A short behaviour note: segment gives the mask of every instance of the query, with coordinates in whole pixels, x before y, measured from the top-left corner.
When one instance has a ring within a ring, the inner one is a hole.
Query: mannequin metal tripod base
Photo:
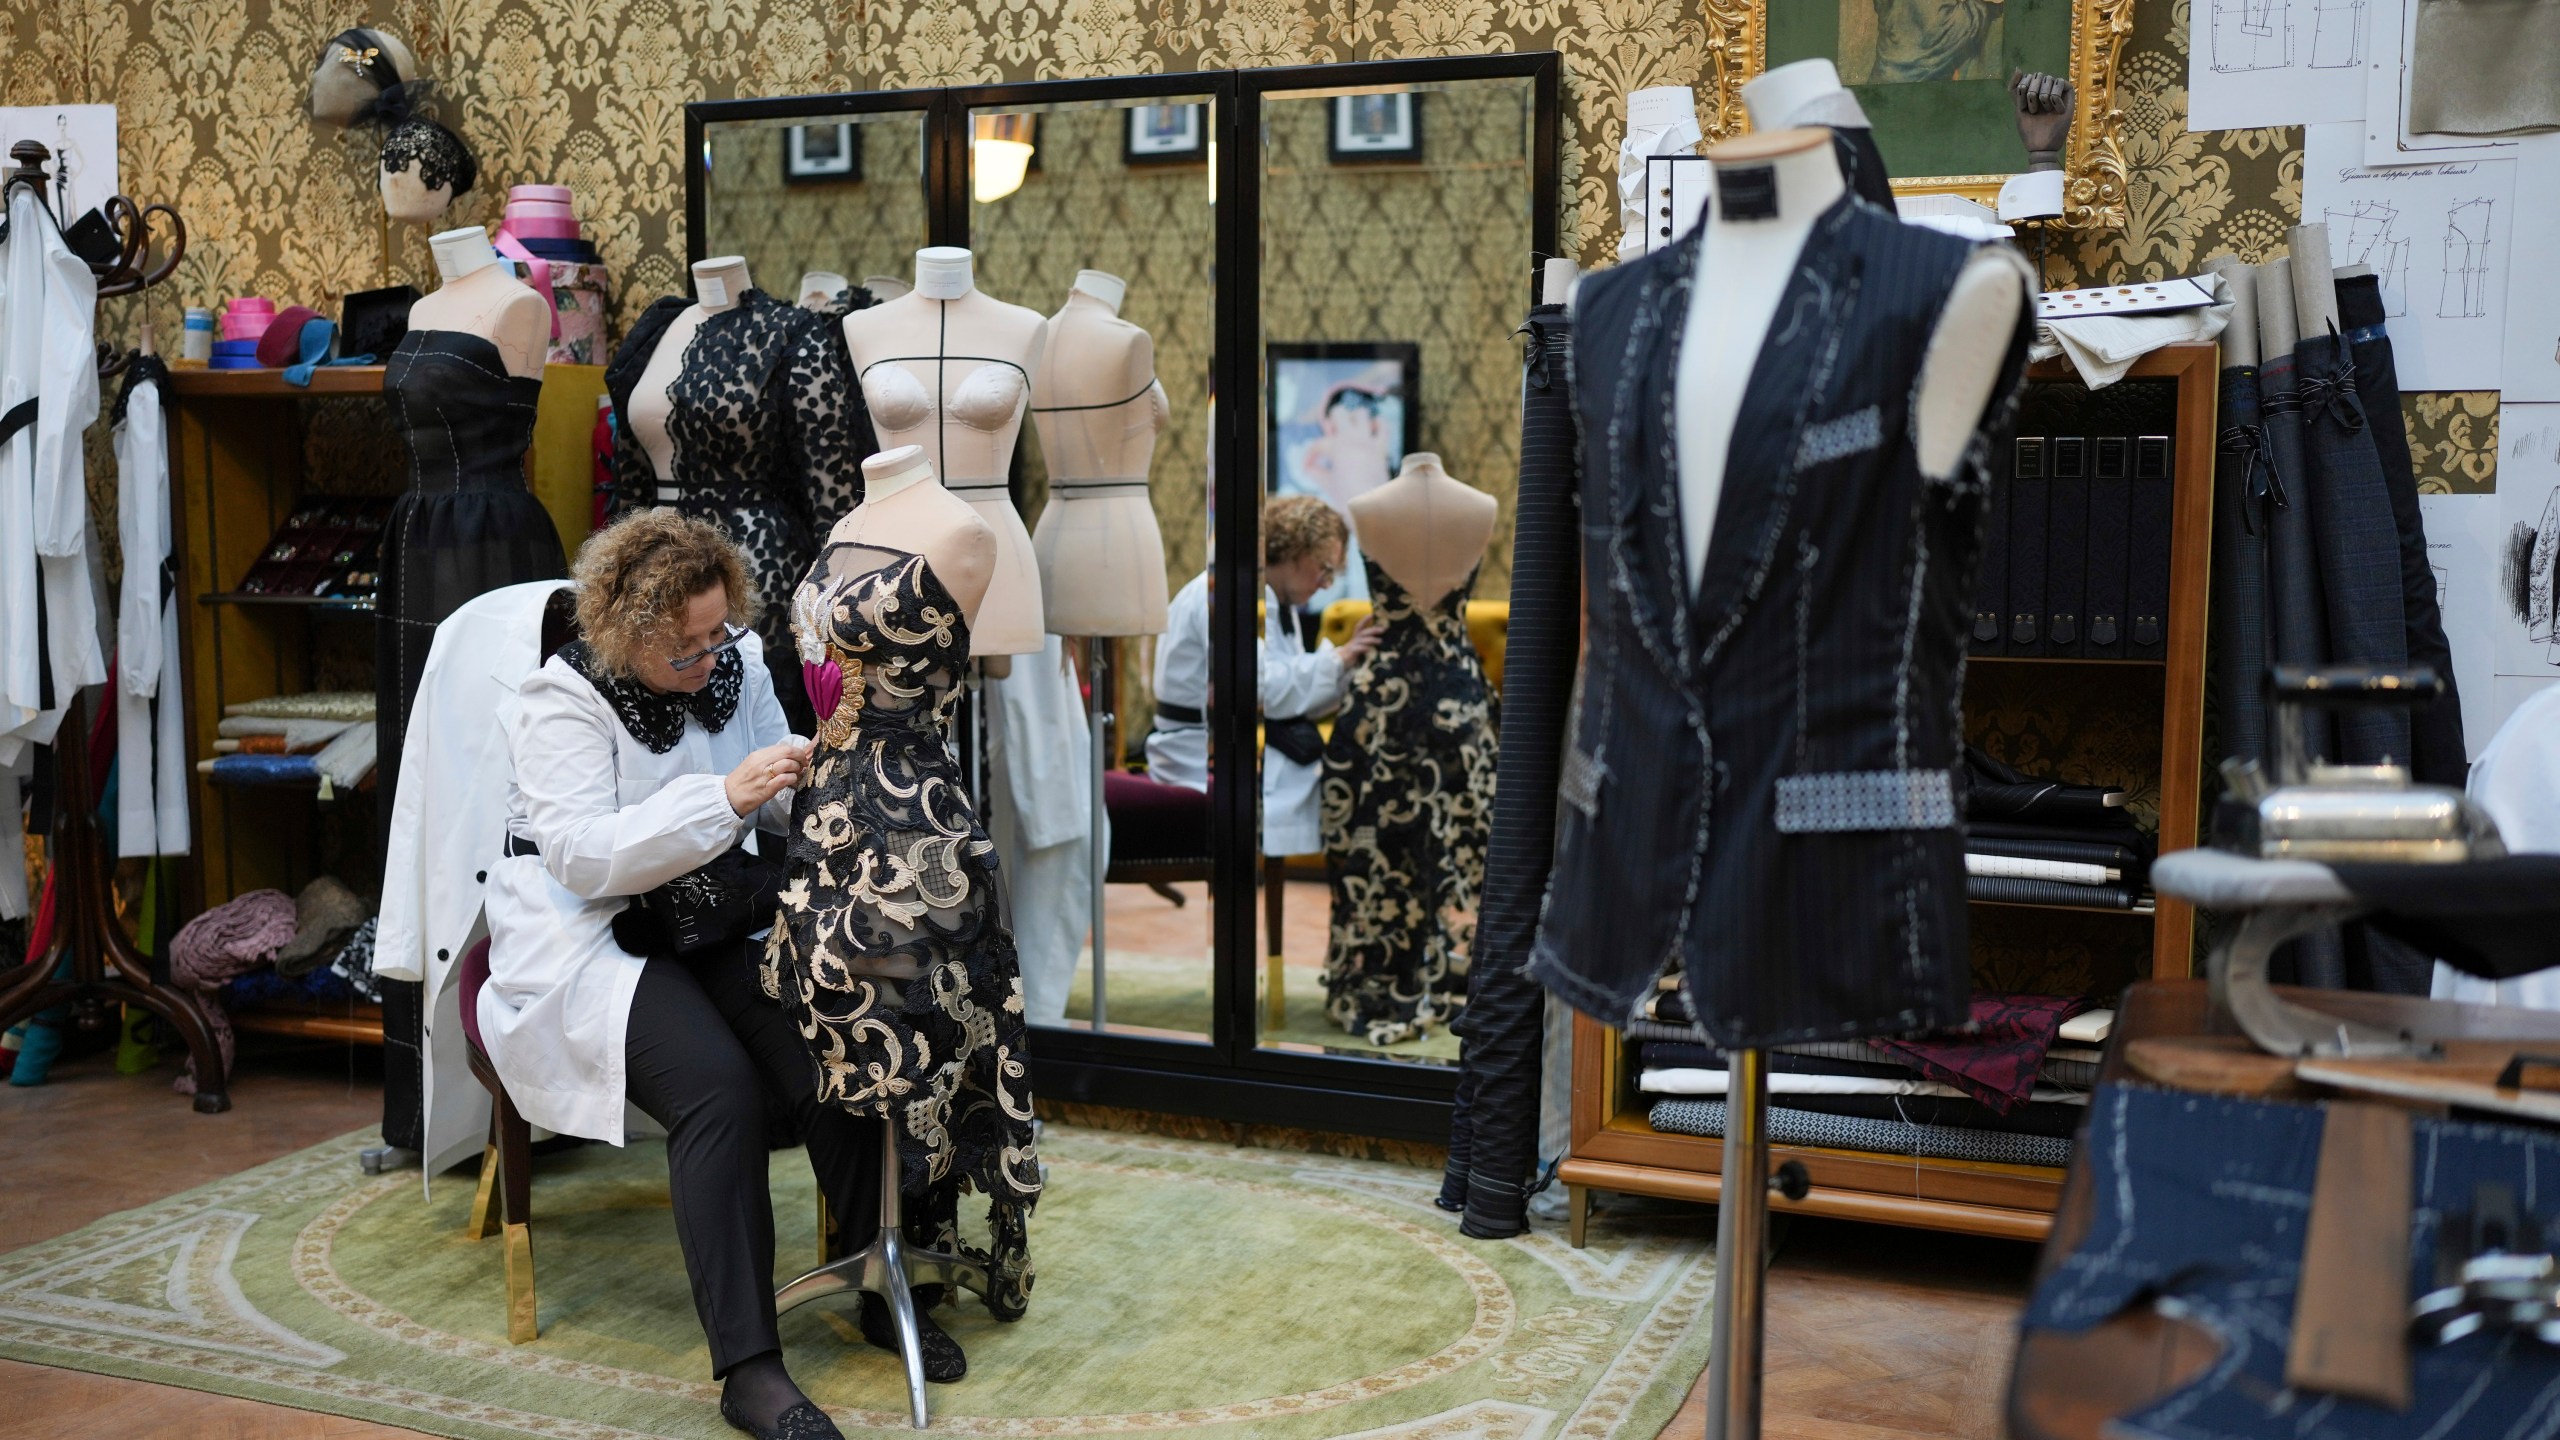
[[[892,1122],[882,1120],[882,1164],[879,1201],[880,1227],[874,1242],[859,1251],[815,1268],[777,1289],[775,1301],[777,1315],[822,1298],[847,1292],[865,1292],[882,1297],[889,1307],[905,1368],[913,1429],[928,1429],[929,1419],[919,1324],[911,1291],[917,1285],[957,1285],[985,1298],[992,1287],[986,1271],[974,1262],[948,1252],[909,1245],[903,1233],[899,1159]]]

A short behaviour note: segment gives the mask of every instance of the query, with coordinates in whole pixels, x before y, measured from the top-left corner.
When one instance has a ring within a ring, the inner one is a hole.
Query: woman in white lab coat
[[[666,509],[639,513],[590,539],[575,567],[581,635],[526,680],[502,716],[513,769],[506,842],[487,883],[491,975],[477,1002],[481,1036],[511,1098],[535,1125],[621,1145],[625,1098],[666,1129],[674,1219],[729,1423],[754,1434],[805,1440],[839,1434],[784,1372],[771,1294],[774,1242],[767,1174],[769,1095],[793,1115],[822,1189],[849,1225],[877,1203],[878,1121],[816,1103],[816,1066],[789,1015],[761,992],[746,935],[685,955],[634,955],[617,943],[613,921],[637,898],[726,855],[760,826],[780,832],[809,742],[789,735],[751,630],[755,599],[737,551],[717,528]]]

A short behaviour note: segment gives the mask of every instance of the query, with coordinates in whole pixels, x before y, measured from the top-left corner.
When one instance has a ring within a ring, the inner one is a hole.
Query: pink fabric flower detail
[[[822,721],[833,715],[843,695],[844,684],[843,673],[837,662],[831,659],[817,664],[802,663],[805,690],[811,701],[817,718]]]

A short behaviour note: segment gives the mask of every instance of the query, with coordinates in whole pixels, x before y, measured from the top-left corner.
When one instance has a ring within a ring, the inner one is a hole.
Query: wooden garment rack
[[[154,979],[151,962],[134,947],[114,911],[113,858],[97,822],[88,751],[92,721],[104,689],[73,698],[52,747],[57,779],[56,822],[48,859],[53,871],[57,921],[52,949],[0,979],[0,1029],[68,1003],[81,1030],[104,1029],[111,1005],[138,1005],[171,1025],[187,1045],[199,1080],[193,1106],[201,1114],[230,1109],[226,1077],[212,1029],[194,997]],[[120,194],[100,208],[118,238],[118,257],[110,263],[90,262],[101,299],[137,293],[173,275],[185,251],[186,233],[182,218],[166,204],[143,206]],[[8,151],[14,164],[0,179],[0,208],[20,185],[32,186],[51,212],[50,150],[36,141],[20,141]],[[98,368],[102,382],[120,372],[129,358],[101,347]],[[165,217],[169,233],[165,249],[154,254],[153,217]],[[56,979],[67,951],[71,967],[68,978]]]

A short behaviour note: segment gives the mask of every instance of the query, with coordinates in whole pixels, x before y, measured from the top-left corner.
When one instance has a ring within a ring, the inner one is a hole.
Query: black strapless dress
[[[465,331],[410,330],[386,364],[385,393],[410,451],[410,487],[395,502],[384,532],[377,603],[377,810],[386,832],[392,812],[406,722],[438,623],[464,603],[489,590],[566,574],[563,547],[550,516],[528,488],[523,462],[533,434],[540,379],[510,376],[495,343]],[[414,1150],[422,1139],[418,986],[385,980],[385,1141]]]

